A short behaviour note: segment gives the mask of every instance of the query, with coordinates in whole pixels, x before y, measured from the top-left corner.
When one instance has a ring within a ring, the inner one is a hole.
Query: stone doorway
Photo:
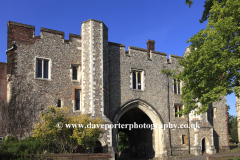
[[[139,128],[136,128],[129,130],[129,128],[123,128],[113,129],[113,144],[115,153],[118,153],[118,132],[123,132],[129,136],[129,140],[130,146],[127,156],[133,158],[148,158],[161,157],[166,156],[166,153],[163,133],[163,129],[159,127],[151,131],[151,125],[157,125],[164,124],[159,114],[154,110],[152,106],[140,100],[135,100],[128,103],[121,107],[121,108],[115,116],[114,120],[114,124],[137,124]],[[145,130],[144,127],[144,122],[145,124]]]
[[[132,124],[136,126],[138,126],[138,128],[134,128],[130,130],[129,129],[131,128],[122,128],[118,129],[118,133],[123,131],[127,136],[128,134],[129,144],[129,148],[123,152],[122,157],[120,154],[120,158],[147,158],[151,159],[155,156],[155,152],[153,148],[153,130],[151,130],[151,127],[153,127],[153,124],[150,118],[142,111],[138,108],[136,108],[136,107],[129,110],[125,113],[122,116],[119,121],[120,124]]]
[[[210,149],[210,145],[209,141],[207,137],[203,137],[205,138],[202,138],[201,144],[202,142],[201,150],[202,148],[202,154],[212,154],[212,151]]]
[[[206,153],[206,147],[205,138],[203,138],[202,141],[202,154]]]

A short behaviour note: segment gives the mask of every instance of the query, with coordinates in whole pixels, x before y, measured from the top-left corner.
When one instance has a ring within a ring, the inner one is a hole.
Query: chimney
[[[147,43],[147,57],[150,58],[150,50],[155,50],[155,41],[153,40],[148,40]]]

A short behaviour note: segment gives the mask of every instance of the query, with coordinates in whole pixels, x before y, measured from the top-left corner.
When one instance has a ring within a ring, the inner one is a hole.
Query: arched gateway
[[[170,123],[179,126],[183,124],[187,124],[195,126],[194,128],[172,128],[165,130],[158,128],[154,130],[146,129],[133,129],[130,131],[126,128],[116,129],[108,128],[106,133],[96,142],[100,152],[111,152],[113,160],[115,158],[113,150],[117,153],[117,136],[119,131],[124,132],[130,138],[130,156],[143,157],[145,156],[158,157],[174,155],[182,155],[190,153],[198,156],[201,152],[201,138],[205,137],[205,144],[210,144],[205,148],[207,153],[215,153],[215,147],[222,151],[229,149],[229,141],[228,137],[226,96],[221,97],[221,100],[214,102],[211,106],[214,112],[198,115],[193,111],[187,116],[183,116],[176,114],[180,109],[185,107],[181,103],[181,89],[182,83],[178,84],[174,84],[174,80],[161,73],[162,69],[172,70],[177,67],[180,56],[170,54],[168,59],[166,53],[155,51],[155,41],[151,40],[147,40],[147,49],[137,47],[129,46],[126,52],[125,45],[108,41],[108,27],[101,21],[91,19],[81,23],[81,35],[69,34],[69,40],[64,40],[64,32],[43,28],[41,28],[41,36],[35,36],[35,26],[8,21],[8,49],[6,52],[10,63],[14,56],[14,64],[0,63],[0,68],[5,71],[0,73],[0,77],[5,77],[0,85],[0,89],[5,88],[0,96],[4,101],[9,101],[13,95],[14,84],[17,85],[17,89],[24,89],[25,86],[33,86],[28,91],[23,93],[27,97],[31,96],[34,103],[34,107],[30,104],[29,108],[34,108],[34,113],[49,105],[60,107],[72,106],[72,115],[87,114],[93,117],[102,117],[108,125],[113,123],[131,124],[135,122],[139,124],[163,125],[163,118],[165,123]],[[237,99],[238,118],[240,118],[240,99]],[[23,99],[18,103],[20,107],[26,103]],[[191,54],[189,47],[183,55]],[[139,98],[140,97],[155,105],[153,106]],[[35,119],[33,115],[32,119],[34,124]],[[4,137],[4,135],[0,133],[0,137]],[[15,98],[16,102],[20,98]],[[124,106],[122,102],[127,102]],[[29,135],[27,132],[23,135]]]
[[[123,122],[128,122],[130,125],[133,121],[127,119],[125,115],[127,115],[125,114],[131,115],[131,120],[134,116],[133,115],[134,112],[139,112],[135,115],[137,115],[141,112],[141,118],[138,117],[138,118],[134,120],[134,122],[136,121],[141,122],[142,118],[149,122],[155,126],[164,124],[163,123],[163,121],[160,116],[154,109],[152,106],[141,100],[134,100],[129,102],[122,106],[120,110],[117,113],[114,118],[114,124],[117,124],[122,121]],[[134,151],[138,151],[137,147],[141,147],[142,151],[147,152],[151,152],[149,148],[149,147],[152,148],[153,152],[153,157],[161,157],[165,155],[166,155],[164,140],[163,129],[160,127],[156,127],[152,130],[150,129],[149,128],[147,132],[146,129],[138,130],[139,131],[136,136],[141,135],[140,132],[141,132],[147,135],[142,139],[147,139],[151,138],[150,143],[152,146],[142,144],[142,146],[140,146],[138,142],[138,144],[130,144],[130,155],[133,157],[146,156],[146,152],[145,155],[139,155],[139,153],[138,153],[134,155]],[[113,145],[115,153],[117,153],[117,142],[118,128],[114,128],[113,131]],[[126,129],[128,133],[129,134],[133,133],[132,129],[129,133],[129,130],[130,129]],[[124,116],[124,121],[120,119]],[[149,134],[149,130],[150,132],[152,135]]]

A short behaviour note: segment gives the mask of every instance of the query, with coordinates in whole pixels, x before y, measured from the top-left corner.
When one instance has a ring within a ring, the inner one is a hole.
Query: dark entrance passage
[[[96,147],[94,149],[94,153],[104,153],[103,150],[102,144],[98,141],[96,141]]]
[[[203,138],[202,141],[202,153],[203,155],[206,151],[206,147],[205,138]]]
[[[142,111],[136,107],[136,108],[131,109],[124,114],[122,116],[119,121],[119,123],[124,124],[137,124],[138,128],[132,128],[130,131],[128,126],[128,128],[120,128],[119,127],[118,132],[123,132],[128,136],[129,142],[129,148],[124,151],[121,152],[120,158],[146,158],[151,159],[154,157],[155,153],[153,147],[153,142],[154,138],[153,134],[153,130],[151,130],[151,125],[153,124],[149,117]]]

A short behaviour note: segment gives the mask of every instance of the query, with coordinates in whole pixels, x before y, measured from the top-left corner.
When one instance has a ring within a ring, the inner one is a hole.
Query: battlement
[[[63,40],[63,42],[68,44],[68,43],[73,41],[74,37],[76,39],[81,39],[81,36],[79,35],[69,33],[69,40],[64,39],[64,32],[41,27],[40,32],[41,35],[35,36],[35,26],[19,23],[11,21],[8,21],[8,39],[9,43],[8,44],[8,49],[10,46],[12,41],[14,41],[17,43],[21,43],[32,44],[34,43],[36,39],[42,39],[42,36],[41,36],[43,32],[60,35]]]
[[[29,28],[34,29],[35,31],[35,26],[24,24],[16,22],[10,21],[9,20],[7,26],[13,25],[18,26]]]
[[[116,43],[112,42],[108,42],[108,45],[118,46],[121,47],[125,47],[125,45],[123,44]]]
[[[125,51],[126,56],[131,57],[131,52],[134,51],[140,51],[145,52],[148,60],[152,61],[153,54],[162,56],[166,57],[166,62],[170,62],[170,63],[174,62],[179,58],[184,58],[181,56],[179,56],[171,54],[169,55],[169,59],[167,59],[167,55],[166,53],[153,50],[149,50],[149,57],[148,54],[148,49],[141,48],[132,46],[129,46],[128,49],[128,51]],[[116,43],[112,42],[108,42],[108,45],[112,46],[123,47],[124,47],[125,50],[125,45],[123,44]],[[148,42],[151,41],[149,42],[153,42],[152,40],[148,40]],[[151,48],[152,49],[155,47]]]
[[[88,19],[90,20],[83,21],[82,24],[85,23],[92,21],[98,22],[101,23],[108,29],[106,25],[101,21],[93,19]]]
[[[173,58],[171,57],[176,58],[182,58],[184,57],[180,56],[170,54],[169,57],[169,58]]]
[[[62,39],[64,39],[64,32],[50,29],[45,28],[41,27],[41,32],[45,32],[55,34],[62,36]]]
[[[81,39],[81,35],[71,34],[70,32],[69,36],[69,40],[64,39],[64,32],[62,31],[55,30],[41,27],[40,31],[42,35],[35,36],[35,26],[9,21],[8,24],[8,48],[10,48],[13,41],[17,43],[33,44],[37,40],[39,40],[43,38],[42,33],[48,33],[53,34],[61,36],[60,37],[63,41],[63,43],[68,44],[74,40],[72,39],[76,39],[80,40]],[[164,56],[168,57],[167,56],[167,54],[162,52],[156,51],[154,50],[155,46],[155,41],[153,40],[148,40],[147,43],[147,49],[131,46],[128,47],[128,51],[125,51],[126,55],[130,57],[132,51],[137,51],[146,52],[146,55],[148,60],[152,60],[154,54]],[[170,54],[169,56],[169,60],[165,60],[171,63],[175,61],[176,58],[182,58],[182,56],[178,56]],[[123,44],[116,43],[112,42],[108,42],[108,45],[113,46],[124,47],[125,49],[125,45]],[[85,23],[92,21],[101,23],[107,28],[105,24],[101,21],[96,20],[92,19],[82,22],[82,24]]]

